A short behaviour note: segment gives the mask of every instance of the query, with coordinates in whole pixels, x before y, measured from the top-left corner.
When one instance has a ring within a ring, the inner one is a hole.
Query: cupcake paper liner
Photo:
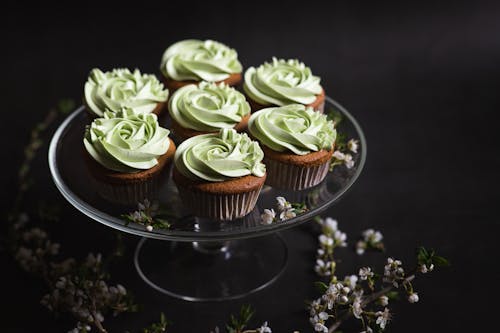
[[[99,179],[93,178],[94,185],[97,192],[102,198],[113,203],[124,205],[132,206],[144,201],[144,199],[152,200],[157,198],[159,186],[159,176],[155,176],[141,181],[125,182],[119,184],[113,183],[108,183]]]
[[[262,185],[256,190],[248,192],[229,194],[217,194],[199,191],[194,191],[184,187],[179,187],[179,193],[183,202],[186,202],[190,204],[190,210],[194,215],[219,220],[233,220],[244,216],[250,213],[255,207]]]
[[[320,183],[326,176],[329,170],[330,160],[323,164],[316,166],[307,167],[290,164],[282,163],[278,161],[267,158],[264,159],[268,176],[266,180],[266,184],[277,188],[293,190],[300,190],[312,187]]]

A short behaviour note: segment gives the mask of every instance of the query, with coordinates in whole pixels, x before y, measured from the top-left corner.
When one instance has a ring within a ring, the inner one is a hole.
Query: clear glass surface
[[[142,225],[126,222],[120,216],[136,209],[112,204],[100,198],[92,187],[84,162],[83,140],[84,128],[90,122],[83,106],[72,112],[59,127],[52,138],[49,149],[49,165],[55,184],[65,198],[77,209],[94,220],[121,231],[145,237],[163,240],[186,241],[220,241],[255,237],[276,232],[292,227],[309,220],[323,211],[340,199],[343,194],[351,187],[361,172],[366,158],[366,141],[360,126],[349,112],[331,98],[326,97],[325,113],[334,112],[341,114],[343,119],[337,126],[337,131],[347,137],[359,140],[360,146],[358,153],[353,155],[355,162],[354,168],[348,169],[342,165],[337,166],[330,172],[322,183],[312,188],[300,191],[284,191],[265,186],[262,191],[255,209],[248,215],[240,219],[224,222],[203,219],[190,215],[189,208],[184,207],[179,197],[177,189],[173,181],[167,181],[161,186],[158,200],[161,205],[168,208],[178,217],[169,229],[156,229],[149,233]],[[277,196],[282,196],[293,202],[305,202],[309,210],[306,212],[288,220],[265,225],[261,223],[260,215],[265,208],[275,208]],[[168,127],[168,120],[165,111],[160,120],[161,125]]]
[[[176,242],[155,240],[144,238],[139,242],[134,255],[134,263],[140,277],[151,287],[163,294],[180,299],[193,302],[204,301],[222,301],[241,298],[258,291],[270,285],[279,278],[286,268],[288,252],[285,241],[277,234],[257,238],[220,242]]]

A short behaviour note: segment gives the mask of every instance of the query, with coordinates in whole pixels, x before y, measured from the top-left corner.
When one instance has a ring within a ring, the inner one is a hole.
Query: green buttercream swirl
[[[258,143],[250,139],[246,133],[241,134],[232,129],[222,129],[217,133],[194,136],[181,143],[177,149],[175,156],[175,166],[179,172],[190,179],[217,182],[228,180],[228,179],[250,175],[261,177],[265,175],[265,166],[262,162],[264,154]]]
[[[252,115],[249,120],[248,128],[252,136],[259,140],[264,145],[275,151],[281,152],[290,151],[298,155],[304,155],[314,151],[325,150],[332,150],[337,134],[332,121],[327,120],[327,116],[315,111],[311,108],[300,104],[291,104],[283,107],[274,107],[262,109]]]
[[[137,68],[132,72],[128,69],[114,69],[109,72],[103,72],[98,69],[93,69],[90,74],[84,88],[84,96],[86,104],[95,115],[102,117],[107,110],[115,113],[120,111],[124,108],[128,108],[137,113],[150,113],[155,109],[158,103],[167,101],[168,95],[168,90],[164,88],[163,84],[153,75],[149,74],[142,74]]]
[[[232,74],[242,72],[242,65],[238,60],[238,56],[236,51],[221,43],[210,40],[200,40],[190,39],[177,42],[166,49],[163,55],[160,68],[163,74],[168,78],[179,81],[190,80],[194,80],[198,81],[203,80],[211,82],[221,81],[227,79]]]
[[[96,161],[108,169],[120,172],[135,172],[151,168],[158,164],[158,158],[167,152],[170,144],[169,135],[169,130],[159,126],[156,114],[137,114],[130,110],[125,110],[116,114],[110,112],[106,112],[104,118],[98,118],[93,121],[91,125],[87,126],[84,139],[84,144],[87,151]]]
[[[169,102],[169,112],[172,118],[183,127],[193,129],[199,131],[217,131],[222,128],[232,128],[240,122],[243,116],[247,115],[250,111],[250,107],[243,94],[242,94],[235,89],[222,83],[218,84],[212,83],[202,82],[198,85],[193,84],[185,86],[176,91],[172,96]]]
[[[286,60],[273,58],[271,63],[266,62],[258,67],[251,67],[246,70],[244,77],[244,91],[255,101],[264,105],[274,105],[283,106],[288,104],[297,103],[306,105],[312,103],[317,99],[316,95],[320,94],[322,90],[319,77],[313,75],[309,67],[295,59]]]

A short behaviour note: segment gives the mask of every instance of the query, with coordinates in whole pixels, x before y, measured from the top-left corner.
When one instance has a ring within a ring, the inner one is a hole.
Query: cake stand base
[[[201,301],[220,301],[238,299],[260,290],[268,286],[278,279],[283,272],[287,264],[288,254],[286,243],[278,233],[270,236],[224,242],[178,242],[162,241],[142,238],[135,251],[134,258],[134,263],[140,277],[151,287],[164,294],[183,300],[196,302]]]

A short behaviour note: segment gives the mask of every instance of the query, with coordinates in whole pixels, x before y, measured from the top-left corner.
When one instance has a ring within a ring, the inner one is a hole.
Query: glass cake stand
[[[265,186],[253,211],[243,218],[226,222],[213,221],[199,218],[190,214],[189,203],[182,203],[175,184],[170,180],[161,185],[157,202],[163,207],[168,208],[174,219],[169,229],[155,229],[149,231],[142,225],[124,220],[121,216],[138,209],[109,203],[99,197],[93,188],[84,163],[83,134],[89,119],[82,105],[64,120],[55,133],[49,147],[49,166],[55,184],[66,200],[81,212],[93,220],[115,229],[142,237],[137,246],[134,255],[134,264],[140,277],[149,285],[161,293],[188,301],[216,301],[240,298],[264,288],[274,282],[285,270],[288,258],[287,244],[279,232],[310,220],[339,200],[361,174],[366,158],[366,141],[361,128],[353,116],[333,99],[326,97],[325,113],[331,113],[342,119],[337,125],[337,131],[346,137],[360,140],[358,154],[352,154],[356,164],[349,170],[343,165],[337,165],[322,183],[312,188],[300,191],[284,191]],[[306,212],[287,220],[266,225],[262,223],[260,216],[265,208],[276,208],[276,196],[282,196],[291,202],[304,202],[308,208]],[[159,120],[161,125],[168,127],[169,121],[165,113]]]

